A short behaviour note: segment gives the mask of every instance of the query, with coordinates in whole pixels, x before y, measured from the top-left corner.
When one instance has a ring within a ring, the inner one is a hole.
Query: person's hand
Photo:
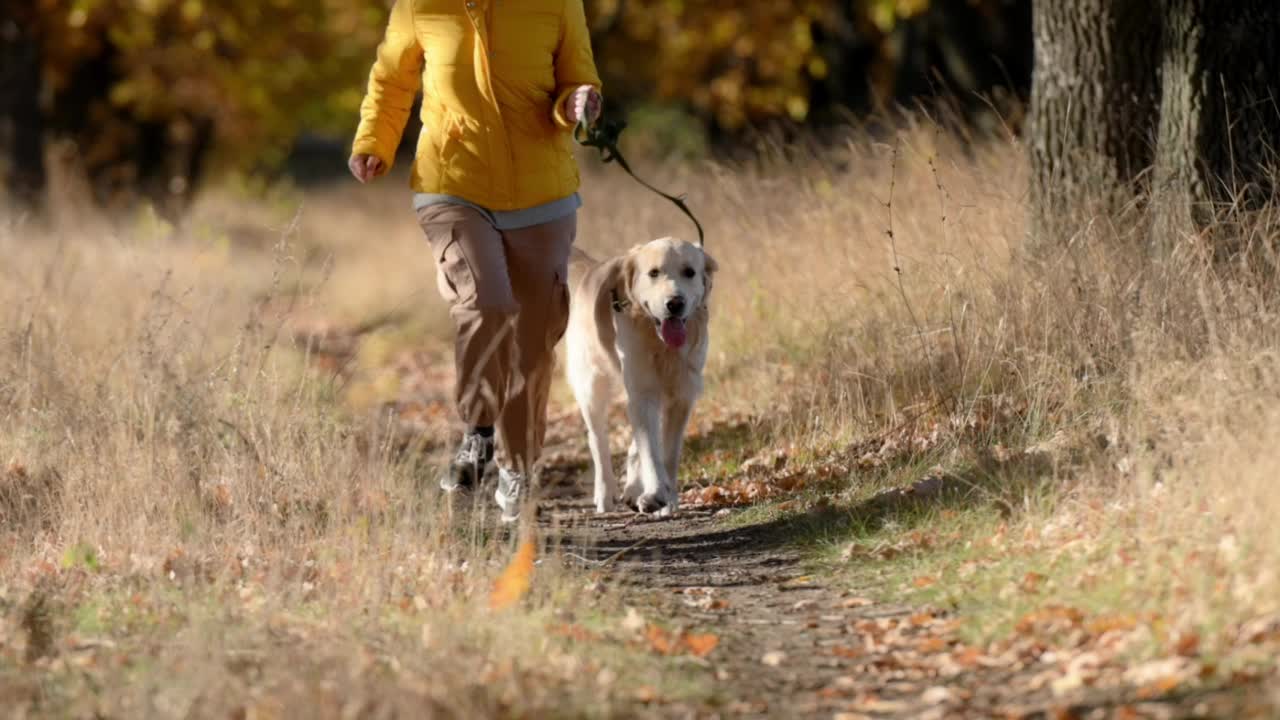
[[[595,88],[589,85],[584,85],[577,88],[569,97],[566,102],[566,116],[570,123],[575,124],[584,119],[588,125],[594,124],[600,115],[602,106],[602,96]]]
[[[365,154],[354,154],[349,160],[348,166],[354,177],[362,183],[367,183],[375,179],[383,169],[383,165],[382,161],[373,155]]]

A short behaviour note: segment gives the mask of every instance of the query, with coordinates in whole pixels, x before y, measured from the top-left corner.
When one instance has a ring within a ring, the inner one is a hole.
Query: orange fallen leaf
[[[967,647],[956,651],[952,656],[954,661],[962,667],[971,668],[978,666],[983,657],[983,652],[977,648],[971,647]]]
[[[916,648],[917,652],[924,654],[934,654],[942,652],[947,648],[948,644],[947,639],[940,637],[934,637],[921,641]]]
[[[701,634],[689,634],[684,637],[684,643],[687,647],[692,655],[701,658],[705,657],[711,653],[718,645],[719,639],[715,634],[709,633]]]
[[[591,642],[600,638],[597,634],[579,625],[572,623],[564,623],[552,628],[553,633],[573,640],[582,643]]]
[[[908,621],[913,627],[922,627],[931,624],[934,620],[933,613],[925,611],[927,612],[919,612],[911,615]]]
[[[676,647],[676,642],[668,632],[660,627],[655,625],[650,625],[646,631],[646,639],[653,650],[660,654],[667,655],[672,654]]]
[[[1086,626],[1087,631],[1093,634],[1100,635],[1114,631],[1125,631],[1132,630],[1139,624],[1135,617],[1121,614],[1100,616],[1089,621]]]
[[[1035,572],[1027,572],[1020,583],[1020,587],[1024,592],[1033,594],[1037,592],[1042,584],[1046,580],[1046,576]]]
[[[633,696],[636,701],[646,704],[650,704],[658,701],[659,697],[658,691],[654,687],[647,685],[638,687],[634,692]]]
[[[1198,634],[1194,632],[1186,632],[1179,635],[1175,643],[1174,649],[1177,654],[1184,657],[1190,657],[1195,655],[1199,652],[1200,644],[1200,638]]]
[[[1018,620],[1014,629],[1020,634],[1029,634],[1039,629],[1064,626],[1073,627],[1083,623],[1084,613],[1074,607],[1051,605],[1029,613]]]
[[[934,577],[930,576],[921,576],[914,579],[913,583],[914,587],[921,589],[928,588],[936,584],[938,580]]]
[[[512,560],[497,580],[490,596],[490,607],[494,610],[501,610],[511,607],[523,597],[530,589],[536,553],[536,542],[531,534],[522,540]]]
[[[1143,716],[1138,713],[1132,706],[1124,705],[1117,708],[1114,716],[1115,720],[1140,720]]]

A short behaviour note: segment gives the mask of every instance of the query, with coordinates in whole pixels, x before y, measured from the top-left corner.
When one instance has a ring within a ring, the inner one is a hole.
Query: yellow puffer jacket
[[[495,211],[523,209],[572,195],[579,187],[578,169],[572,153],[572,133],[564,112],[565,100],[581,84],[599,87],[582,0],[396,0],[385,36],[372,69],[352,152],[374,155],[390,169],[417,90],[423,88],[422,123],[410,184],[417,192],[451,194]]]

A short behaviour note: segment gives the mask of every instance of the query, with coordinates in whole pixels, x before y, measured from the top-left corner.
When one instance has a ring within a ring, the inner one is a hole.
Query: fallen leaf
[[[686,634],[683,639],[691,654],[696,657],[703,658],[710,654],[718,646],[719,638],[715,634],[707,633],[701,634]]]
[[[1132,616],[1122,615],[1107,615],[1091,619],[1085,626],[1088,632],[1099,636],[1108,632],[1133,630],[1138,624],[1137,619]]]
[[[930,705],[938,705],[953,701],[956,697],[955,692],[947,687],[939,686],[935,686],[925,691],[921,696],[921,702]]]
[[[565,623],[551,628],[554,634],[569,638],[577,642],[585,643],[598,639],[598,636],[593,632],[579,625],[572,623]]]
[[[874,601],[870,599],[861,597],[846,598],[842,603],[842,607],[848,609],[863,607],[873,605]]]
[[[1182,681],[1178,676],[1171,675],[1156,680],[1141,687],[1137,690],[1136,695],[1139,699],[1145,700],[1149,700],[1161,697],[1169,694],[1180,686]]]
[[[1050,686],[1054,694],[1060,697],[1076,691],[1086,685],[1093,684],[1098,675],[1098,668],[1101,664],[1101,659],[1094,652],[1085,652],[1072,658],[1066,667],[1065,673],[1053,680]]]
[[[771,667],[779,667],[787,658],[786,652],[778,651],[772,651],[762,655],[761,662],[764,664]]]
[[[898,700],[886,700],[872,695],[860,700],[859,705],[870,712],[886,714],[901,713],[908,710],[912,707],[910,702]]]
[[[1078,625],[1083,621],[1084,615],[1080,610],[1070,607],[1053,605],[1045,607],[1022,617],[1015,625],[1015,630],[1020,634],[1028,634],[1038,629],[1052,629],[1058,626],[1072,627]]]
[[[1185,657],[1191,657],[1198,654],[1200,646],[1200,638],[1198,634],[1192,631],[1179,634],[1174,645],[1175,652],[1179,655]]]
[[[646,631],[646,639],[653,650],[659,654],[668,655],[672,654],[676,648],[676,641],[671,634],[662,628],[655,625],[650,625]]]
[[[529,590],[536,556],[536,542],[531,534],[520,543],[513,558],[496,582],[490,597],[490,607],[494,610],[503,610],[516,604]]]
[[[638,701],[645,704],[651,704],[657,701],[659,697],[657,690],[653,687],[648,685],[637,687],[632,696]]]
[[[1174,657],[1150,661],[1136,665],[1125,671],[1123,677],[1126,682],[1135,686],[1150,686],[1165,682],[1172,678],[1180,679],[1190,677],[1193,673],[1193,664],[1190,660],[1180,657]]]
[[[930,612],[919,612],[910,616],[909,623],[914,627],[923,627],[930,624],[934,621],[934,615]]]
[[[1280,639],[1280,616],[1270,616],[1253,619],[1242,625],[1237,635],[1237,642],[1243,644],[1258,644],[1272,640]]]
[[[1020,584],[1021,591],[1031,594],[1037,593],[1047,576],[1034,572],[1027,572],[1024,576]]]
[[[624,631],[631,633],[637,633],[643,631],[647,624],[646,621],[634,607],[628,607],[626,614],[620,625]]]
[[[930,576],[921,576],[914,579],[912,583],[915,588],[922,589],[931,587],[937,583],[937,578]]]
[[[972,668],[980,665],[984,655],[980,649],[973,647],[968,647],[957,650],[951,657],[960,667]]]
[[[948,647],[948,642],[945,638],[939,637],[932,637],[918,643],[915,650],[922,654],[935,654],[943,652]]]

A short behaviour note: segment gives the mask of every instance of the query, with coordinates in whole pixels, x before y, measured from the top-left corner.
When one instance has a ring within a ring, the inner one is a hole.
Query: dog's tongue
[[[681,348],[686,341],[686,329],[685,320],[678,318],[667,318],[662,321],[659,332],[661,338],[665,344],[674,349]]]

